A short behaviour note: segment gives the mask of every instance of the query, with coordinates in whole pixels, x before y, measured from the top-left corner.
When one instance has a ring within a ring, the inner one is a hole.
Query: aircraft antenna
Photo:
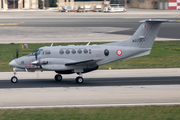
[[[92,42],[89,42],[86,44],[86,46],[90,46],[88,45]]]
[[[52,48],[53,44],[53,42],[51,45]]]

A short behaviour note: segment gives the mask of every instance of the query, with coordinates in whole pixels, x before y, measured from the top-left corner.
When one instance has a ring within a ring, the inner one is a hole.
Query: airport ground
[[[166,40],[178,40],[180,39],[179,35],[180,27],[179,21],[180,17],[179,11],[173,11],[151,10],[129,10],[128,12],[116,13],[92,13],[94,12],[86,13],[63,13],[56,11],[10,11],[0,12],[1,19],[0,20],[0,43],[50,43],[55,42],[53,43],[72,42],[104,42],[120,41],[129,39],[131,36],[140,25],[139,21],[145,19],[150,19],[154,18],[159,19],[168,19],[177,20],[177,23],[165,23],[162,25],[158,35],[155,41]]]
[[[0,97],[0,108],[24,108],[59,107],[75,107],[98,106],[122,106],[135,105],[133,106],[142,105],[166,105],[173,104],[175,105],[180,104],[180,98],[179,94],[180,90],[180,76],[179,78],[180,68],[172,68],[168,69],[132,69],[110,70],[99,70],[92,72],[84,74],[83,76],[85,80],[83,84],[76,84],[75,82],[76,74],[67,75],[63,75],[63,82],[56,82],[54,79],[55,72],[46,72],[26,73],[22,72],[17,74],[19,82],[13,85],[10,81],[10,77],[13,75],[12,72],[6,72],[0,73],[1,78],[0,83],[0,95],[4,97]]]
[[[85,83],[80,85],[75,84],[74,79],[76,75],[64,76],[65,80],[61,82],[55,82],[53,79],[54,73],[50,72],[38,73],[18,73],[20,81],[16,84],[12,84],[9,79],[13,73],[0,73],[1,78],[0,83],[0,108],[25,108],[48,107],[64,107],[103,106],[150,105],[157,105],[180,104],[180,85],[180,77],[179,79],[180,68],[174,69],[144,69],[101,71],[96,71],[84,75]],[[60,13],[57,11],[50,11],[46,12],[40,11],[8,11],[0,12],[1,17],[0,24],[0,43],[36,43],[49,42],[47,43],[56,42],[81,42],[98,41],[96,42],[105,41],[116,41],[129,39],[140,24],[138,21],[143,19],[158,18],[177,20],[177,23],[167,23],[163,24],[156,40],[179,40],[180,22],[179,24],[180,15],[179,11],[169,11],[147,10],[131,10],[125,13]]]

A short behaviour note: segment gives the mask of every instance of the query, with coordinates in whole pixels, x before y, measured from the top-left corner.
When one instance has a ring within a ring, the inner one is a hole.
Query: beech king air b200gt
[[[93,71],[98,69],[99,66],[105,64],[116,61],[134,58],[150,54],[153,44],[160,27],[161,23],[166,22],[171,22],[168,20],[154,20],[148,19],[150,20],[145,20],[139,21],[142,23],[133,35],[129,40],[109,43],[98,45],[88,45],[90,44],[79,46],[72,46],[74,45],[66,46],[54,46],[42,47],[37,50],[37,51],[26,56],[24,56],[13,60],[8,64],[12,67],[14,67],[14,75],[11,79],[11,83],[16,83],[19,79],[15,76],[16,72],[16,71],[20,71],[33,72],[38,69],[43,70],[50,71],[54,71],[58,74],[54,76],[56,81],[61,81],[62,79],[61,73],[62,74],[68,74],[77,73],[78,77],[75,79],[76,83],[83,83],[84,80],[81,74]]]

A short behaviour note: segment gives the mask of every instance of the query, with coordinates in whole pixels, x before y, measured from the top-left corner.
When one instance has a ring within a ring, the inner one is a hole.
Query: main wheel
[[[17,83],[18,82],[18,78],[14,76],[11,78],[11,82],[13,83]]]
[[[55,76],[55,80],[57,81],[61,81],[62,80],[62,76],[58,74],[56,75]]]
[[[76,83],[83,83],[84,79],[82,77],[78,77],[75,79]]]

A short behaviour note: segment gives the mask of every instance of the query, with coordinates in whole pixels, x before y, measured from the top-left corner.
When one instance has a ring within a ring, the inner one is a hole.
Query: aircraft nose
[[[13,67],[17,67],[18,65],[15,60],[12,60],[9,64],[9,66]]]

